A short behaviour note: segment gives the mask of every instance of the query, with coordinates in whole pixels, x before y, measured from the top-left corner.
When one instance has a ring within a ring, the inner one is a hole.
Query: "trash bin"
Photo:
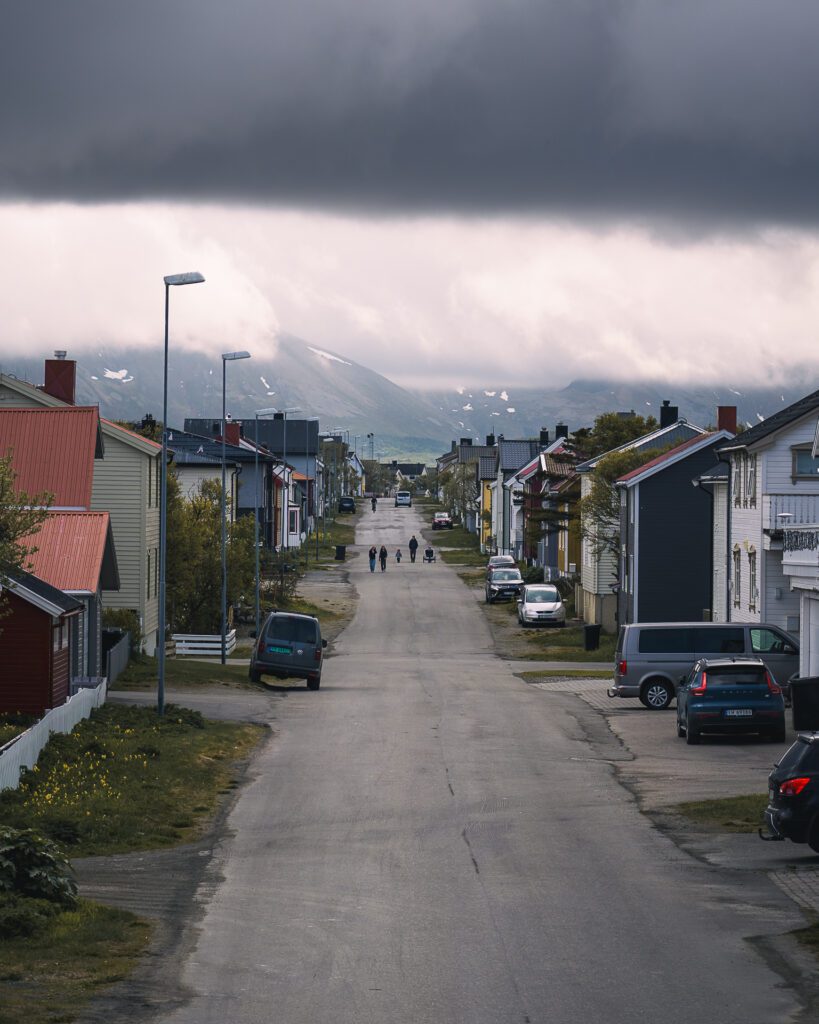
[[[599,648],[601,628],[601,624],[588,624],[584,626],[584,649],[587,651],[597,650]]]
[[[793,728],[797,731],[819,731],[819,677],[805,677],[793,676],[790,680],[790,688]]]
[[[346,557],[346,545],[336,545],[335,550],[335,560],[343,561]]]

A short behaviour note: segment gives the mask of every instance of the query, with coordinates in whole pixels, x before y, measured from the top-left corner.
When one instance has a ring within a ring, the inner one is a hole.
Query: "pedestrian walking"
[[[369,560],[369,565],[371,573],[374,573],[378,554],[378,550],[374,544],[369,550],[368,554]]]
[[[386,566],[387,562],[388,554],[386,547],[382,545],[379,552],[380,567],[382,572],[386,571]]]
[[[410,554],[411,561],[413,564],[416,560],[416,555],[419,544],[417,539],[415,535],[413,534],[408,544]]]
[[[400,548],[396,550],[395,559],[396,557],[396,562],[400,564],[402,557],[402,553]]]

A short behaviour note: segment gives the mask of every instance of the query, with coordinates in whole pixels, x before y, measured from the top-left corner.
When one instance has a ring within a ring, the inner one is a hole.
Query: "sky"
[[[173,344],[214,353],[241,348],[270,354],[281,331],[371,367],[401,384],[431,387],[504,384],[554,387],[576,378],[600,376],[730,384],[780,382],[819,359],[819,145],[815,109],[819,88],[819,7],[814,0],[685,0],[446,0],[282,3],[278,0],[142,0],[138,5],[89,0],[3,3],[0,50],[0,359],[58,348],[156,346],[162,339],[163,275],[199,269],[207,284],[172,293]]]

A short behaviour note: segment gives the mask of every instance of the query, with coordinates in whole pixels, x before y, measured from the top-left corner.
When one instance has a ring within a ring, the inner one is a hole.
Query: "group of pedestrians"
[[[385,572],[388,558],[388,552],[386,546],[382,544],[379,550],[374,543],[370,548],[368,554],[370,572],[374,573],[377,561],[380,565],[380,571]],[[413,534],[408,544],[411,562],[415,563],[417,551],[419,545],[416,536]],[[400,547],[395,552],[396,563],[400,564],[403,556]]]

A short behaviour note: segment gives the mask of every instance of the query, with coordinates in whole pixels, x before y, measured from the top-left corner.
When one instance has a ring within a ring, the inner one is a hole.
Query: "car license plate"
[[[753,713],[752,709],[727,709],[724,713],[726,717],[752,717]]]
[[[769,790],[769,801],[773,803],[775,796],[775,790],[771,787]]]
[[[270,645],[267,648],[267,652],[270,653],[287,654],[291,653],[289,648],[280,646]]]

